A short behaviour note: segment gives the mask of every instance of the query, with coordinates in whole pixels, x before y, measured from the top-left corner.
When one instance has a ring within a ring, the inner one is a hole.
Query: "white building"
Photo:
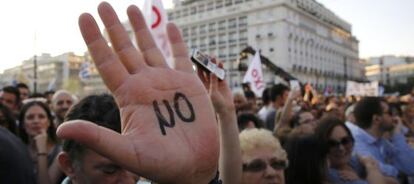
[[[414,57],[408,57],[386,56],[380,56],[382,57],[377,57],[367,58],[366,63],[365,70],[367,78],[372,81],[378,81],[383,84],[392,86],[398,83],[407,83],[407,79],[414,77]]]
[[[358,80],[364,78],[358,60],[358,41],[352,34],[351,25],[337,16],[332,12],[319,3],[313,0],[187,0],[183,1],[175,1],[175,8],[168,11],[169,19],[181,27],[184,38],[190,48],[197,48],[207,53],[217,56],[224,61],[226,69],[230,71],[230,83],[233,87],[239,85],[244,74],[237,71],[237,60],[239,52],[247,46],[262,50],[261,54],[270,59],[273,63],[289,72],[303,82],[308,82],[320,89],[329,86],[339,90],[344,90],[345,80]],[[275,76],[265,68],[265,81],[270,82],[275,82]]]

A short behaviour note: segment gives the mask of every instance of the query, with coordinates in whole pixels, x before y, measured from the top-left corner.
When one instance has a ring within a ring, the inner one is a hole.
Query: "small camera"
[[[203,53],[197,49],[193,49],[192,52],[191,56],[191,60],[199,67],[201,66],[201,68],[205,71],[212,73],[214,73],[220,80],[224,80],[225,76],[225,71],[217,65],[212,62],[209,56]]]

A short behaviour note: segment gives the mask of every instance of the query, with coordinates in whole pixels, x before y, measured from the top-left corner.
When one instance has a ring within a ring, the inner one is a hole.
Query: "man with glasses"
[[[274,137],[270,131],[263,129],[247,129],[242,131],[239,136],[242,155],[243,167],[242,180],[242,184],[261,183],[284,184],[285,182],[284,169],[286,169],[288,165],[287,155],[285,151],[281,146],[278,140]]]
[[[354,112],[357,124],[362,129],[356,134],[354,134],[355,142],[354,152],[363,156],[370,156],[378,161],[380,169],[385,176],[397,177],[399,174],[412,175],[414,174],[414,150],[409,147],[405,138],[401,131],[401,121],[396,125],[390,115],[388,104],[377,97],[366,97],[356,104]],[[391,134],[389,139],[383,137],[386,132],[390,132]]]

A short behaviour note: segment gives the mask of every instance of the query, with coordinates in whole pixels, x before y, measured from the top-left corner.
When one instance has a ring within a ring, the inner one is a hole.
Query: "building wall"
[[[39,56],[36,56],[37,68],[37,87],[36,91],[42,93],[48,90],[49,84],[54,83],[54,90],[66,88],[70,88],[74,90],[78,87],[76,86],[68,86],[68,82],[71,80],[78,80],[79,69],[81,64],[84,60],[83,56],[79,56],[69,52],[56,56],[52,56],[49,54],[43,54]],[[23,61],[21,65],[4,71],[5,72],[1,75],[5,76],[1,78],[2,84],[10,84],[14,81],[27,83],[32,91],[34,91],[34,83],[35,79],[34,74],[34,57],[27,60]]]
[[[232,87],[238,86],[244,74],[237,71],[238,53],[248,45],[260,50],[262,55],[266,56],[273,62],[298,78],[303,82],[308,82],[321,88],[328,86],[343,90],[346,80],[361,80],[363,77],[361,73],[358,52],[358,41],[352,34],[350,24],[340,18],[317,2],[312,0],[259,0],[255,1],[247,0],[206,0],[202,1],[185,1],[177,2],[174,9],[168,11],[169,19],[181,27],[184,38],[190,48],[197,48],[210,54],[218,56],[225,63],[225,67],[230,73],[229,81]],[[265,80],[270,83],[275,82],[276,78],[265,68]],[[241,61],[248,63],[250,61]]]
[[[378,81],[383,84],[392,86],[398,83],[406,83],[408,78],[414,77],[414,57],[408,57],[386,56],[382,56],[380,57],[376,57],[368,58],[366,64],[365,69],[365,73],[368,79],[372,81]]]

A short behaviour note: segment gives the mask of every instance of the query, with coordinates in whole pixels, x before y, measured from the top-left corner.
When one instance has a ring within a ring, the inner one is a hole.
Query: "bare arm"
[[[58,162],[57,157],[56,157],[51,165],[48,170],[48,172],[51,183],[58,183],[58,181],[63,174],[58,165]]]
[[[43,184],[47,184],[51,183],[50,180],[48,172],[47,149],[47,135],[45,132],[35,137],[35,142],[37,150],[37,167],[38,171],[37,172],[38,178],[38,182]]]
[[[238,135],[239,134],[237,125],[237,121],[235,111],[232,114],[231,112],[222,115],[218,114],[219,120],[220,146],[219,167],[220,177],[224,183],[232,184],[236,184],[240,183],[241,177],[241,156],[240,145]]]
[[[282,112],[279,120],[277,119],[274,120],[279,122],[278,123],[277,122],[272,134],[276,135],[276,133],[277,129],[288,126],[289,123],[288,123],[291,117],[292,109],[292,104],[294,99],[298,94],[299,93],[300,95],[300,91],[294,91],[292,90],[289,94],[288,98],[282,110]]]
[[[370,157],[366,157],[360,156],[359,159],[364,166],[365,166],[367,173],[367,177],[366,179],[369,184],[387,184],[386,179],[388,177],[383,176],[380,170],[376,161]]]
[[[229,184],[239,184],[241,181],[242,168],[241,159],[241,152],[239,140],[239,129],[238,131],[236,112],[233,102],[233,97],[231,92],[225,80],[219,82],[216,76],[207,74],[199,69],[198,68],[198,73],[199,77],[207,89],[218,117],[219,123],[220,147],[219,166],[220,178],[224,183]],[[222,67],[222,63],[219,63],[219,66]],[[214,58],[212,62],[216,62]]]

